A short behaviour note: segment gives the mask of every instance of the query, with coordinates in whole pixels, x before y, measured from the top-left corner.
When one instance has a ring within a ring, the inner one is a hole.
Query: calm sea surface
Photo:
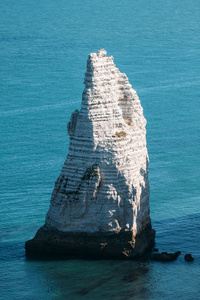
[[[72,1],[28,1],[0,0],[0,115],[1,143],[0,154],[1,162],[0,179],[0,299],[174,299],[200,299],[200,102],[200,2],[196,0],[175,0],[108,1],[104,0]],[[113,260],[103,261],[78,260],[52,261],[35,261],[25,259],[24,242],[33,237],[39,227],[43,225],[54,185],[68,152],[69,140],[66,129],[66,125],[73,111],[80,108],[87,55],[104,47],[109,55],[113,55],[117,66],[121,72],[125,72],[140,98],[147,121],[147,136],[150,165],[149,175],[151,190],[150,202],[152,223],[156,233],[156,246],[161,251],[183,251],[178,260],[167,264],[147,261],[131,262]],[[184,262],[185,253],[192,253],[195,259],[193,263]]]

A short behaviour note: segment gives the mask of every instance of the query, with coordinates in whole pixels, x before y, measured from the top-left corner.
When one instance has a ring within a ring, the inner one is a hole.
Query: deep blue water
[[[1,141],[0,156],[1,160],[0,207],[0,299],[188,299],[200,299],[200,154],[200,104],[199,100],[200,94],[200,3],[196,0],[175,0],[107,1],[103,0],[49,1],[11,1],[2,0],[0,4],[0,103],[1,107],[0,116]],[[167,264],[147,261],[142,262],[73,260],[59,261],[35,261],[25,259],[24,242],[33,237],[39,227],[43,225],[54,183],[58,176],[68,151],[69,139],[66,130],[66,126],[72,112],[80,106],[87,55],[102,48],[106,49],[109,55],[113,55],[117,66],[121,72],[125,72],[140,98],[147,121],[147,138],[150,161],[149,175],[151,190],[150,202],[152,223],[156,232],[156,246],[161,251],[183,251],[178,260]],[[192,253],[195,259],[193,263],[185,263],[184,253]]]

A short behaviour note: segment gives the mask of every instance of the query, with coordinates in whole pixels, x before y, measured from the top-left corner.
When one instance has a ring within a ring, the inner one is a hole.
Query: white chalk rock
[[[106,50],[100,50],[96,53],[91,53],[88,57],[84,83],[85,87],[82,97],[82,103],[80,111],[76,110],[72,115],[67,127],[70,139],[69,153],[64,164],[60,175],[56,182],[52,195],[50,207],[46,217],[45,226],[46,230],[58,231],[64,234],[88,234],[93,236],[98,235],[114,234],[131,236],[133,248],[137,237],[145,232],[149,231],[149,240],[133,254],[142,253],[154,239],[154,232],[151,228],[151,222],[149,214],[149,208],[148,155],[146,145],[146,121],[143,115],[143,110],[136,92],[132,87],[126,75],[120,72],[113,62],[113,57],[106,57]],[[131,256],[128,251],[125,255]]]

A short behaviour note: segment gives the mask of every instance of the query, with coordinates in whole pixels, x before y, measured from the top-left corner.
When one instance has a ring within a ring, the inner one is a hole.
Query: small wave
[[[199,80],[195,81],[181,82],[167,84],[161,83],[159,85],[151,87],[143,88],[140,89],[140,93],[155,92],[157,92],[161,90],[169,90],[173,89],[182,88],[193,86],[199,86]]]
[[[13,116],[27,114],[38,111],[43,111],[55,109],[59,109],[66,106],[78,103],[80,103],[80,101],[73,101],[69,102],[64,102],[57,104],[38,106],[32,107],[28,107],[19,109],[15,109],[7,111],[2,111],[0,114],[0,116]]]

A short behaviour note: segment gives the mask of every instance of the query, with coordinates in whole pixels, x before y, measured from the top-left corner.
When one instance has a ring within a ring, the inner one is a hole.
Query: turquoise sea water
[[[1,160],[0,209],[0,299],[179,299],[200,299],[200,154],[200,101],[200,20],[200,3],[196,0],[173,0],[110,1],[106,0],[72,1],[8,1],[2,0],[0,4],[0,118],[1,140],[0,156]],[[115,260],[101,261],[78,260],[52,261],[29,260],[25,258],[24,245],[25,241],[33,237],[39,227],[43,225],[54,183],[58,176],[68,151],[69,139],[66,130],[66,126],[72,112],[80,106],[87,55],[104,47],[109,55],[113,55],[117,66],[121,72],[125,72],[140,98],[147,121],[147,138],[150,161],[149,177],[151,189],[150,205],[153,226],[156,231],[156,246],[161,251],[183,251],[178,260],[167,264],[147,261],[119,261]],[[183,256],[191,252],[195,259],[193,263],[186,263]]]

